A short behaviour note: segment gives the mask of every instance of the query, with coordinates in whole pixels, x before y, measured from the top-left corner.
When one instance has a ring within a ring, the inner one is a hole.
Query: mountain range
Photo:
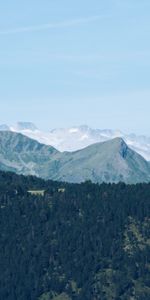
[[[150,163],[146,161],[143,157],[128,147],[122,138],[115,138],[111,140],[91,145],[83,149],[72,152],[61,152],[55,149],[54,147],[39,143],[37,141],[19,133],[4,130],[0,132],[0,169],[4,171],[11,171],[18,174],[33,175],[46,179],[50,179],[75,183],[79,183],[88,180],[99,183],[104,182],[117,182],[122,181],[127,183],[150,182]]]
[[[114,130],[106,129],[102,130],[98,129],[93,129],[85,125],[81,126],[76,126],[69,128],[59,128],[48,131],[43,131],[37,128],[37,126],[30,122],[18,122],[16,125],[10,126],[4,124],[0,126],[0,131],[9,131],[21,133],[33,139],[34,139],[43,144],[52,146],[61,152],[66,151],[72,152],[86,147],[93,144],[110,140],[119,137],[123,139],[130,148],[138,153],[144,157],[148,161],[150,161],[150,137],[142,135],[126,134],[119,130]]]

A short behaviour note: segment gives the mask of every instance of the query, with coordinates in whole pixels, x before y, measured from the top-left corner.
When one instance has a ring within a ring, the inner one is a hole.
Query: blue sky
[[[13,123],[18,120],[35,122],[38,126],[44,129],[84,124],[100,128],[115,128],[130,132],[150,134],[149,114],[150,110],[150,0],[108,0],[104,1],[98,0],[78,0],[74,1],[66,0],[17,0],[1,1],[0,10],[0,123]]]

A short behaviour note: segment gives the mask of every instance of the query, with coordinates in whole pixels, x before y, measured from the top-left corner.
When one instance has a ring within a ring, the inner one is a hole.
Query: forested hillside
[[[71,299],[84,300],[146,300],[150,299],[150,184],[127,185],[123,183],[115,184],[93,184],[88,181],[81,184],[68,184],[51,181],[46,181],[32,177],[19,176],[15,174],[0,172],[0,300],[67,300]],[[45,196],[33,195],[29,191],[45,190]]]

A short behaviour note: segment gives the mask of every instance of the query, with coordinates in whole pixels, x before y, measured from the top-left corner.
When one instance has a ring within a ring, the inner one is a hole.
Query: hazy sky
[[[32,121],[42,128],[48,128],[85,124],[100,128],[115,128],[130,132],[150,134],[150,0],[78,0],[74,1],[68,0],[7,0],[0,3],[0,123],[13,123],[17,121]]]

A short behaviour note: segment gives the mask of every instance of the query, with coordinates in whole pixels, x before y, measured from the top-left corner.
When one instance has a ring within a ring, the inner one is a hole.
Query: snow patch
[[[70,130],[69,128],[69,133],[77,133],[79,131],[78,128],[71,128]]]

